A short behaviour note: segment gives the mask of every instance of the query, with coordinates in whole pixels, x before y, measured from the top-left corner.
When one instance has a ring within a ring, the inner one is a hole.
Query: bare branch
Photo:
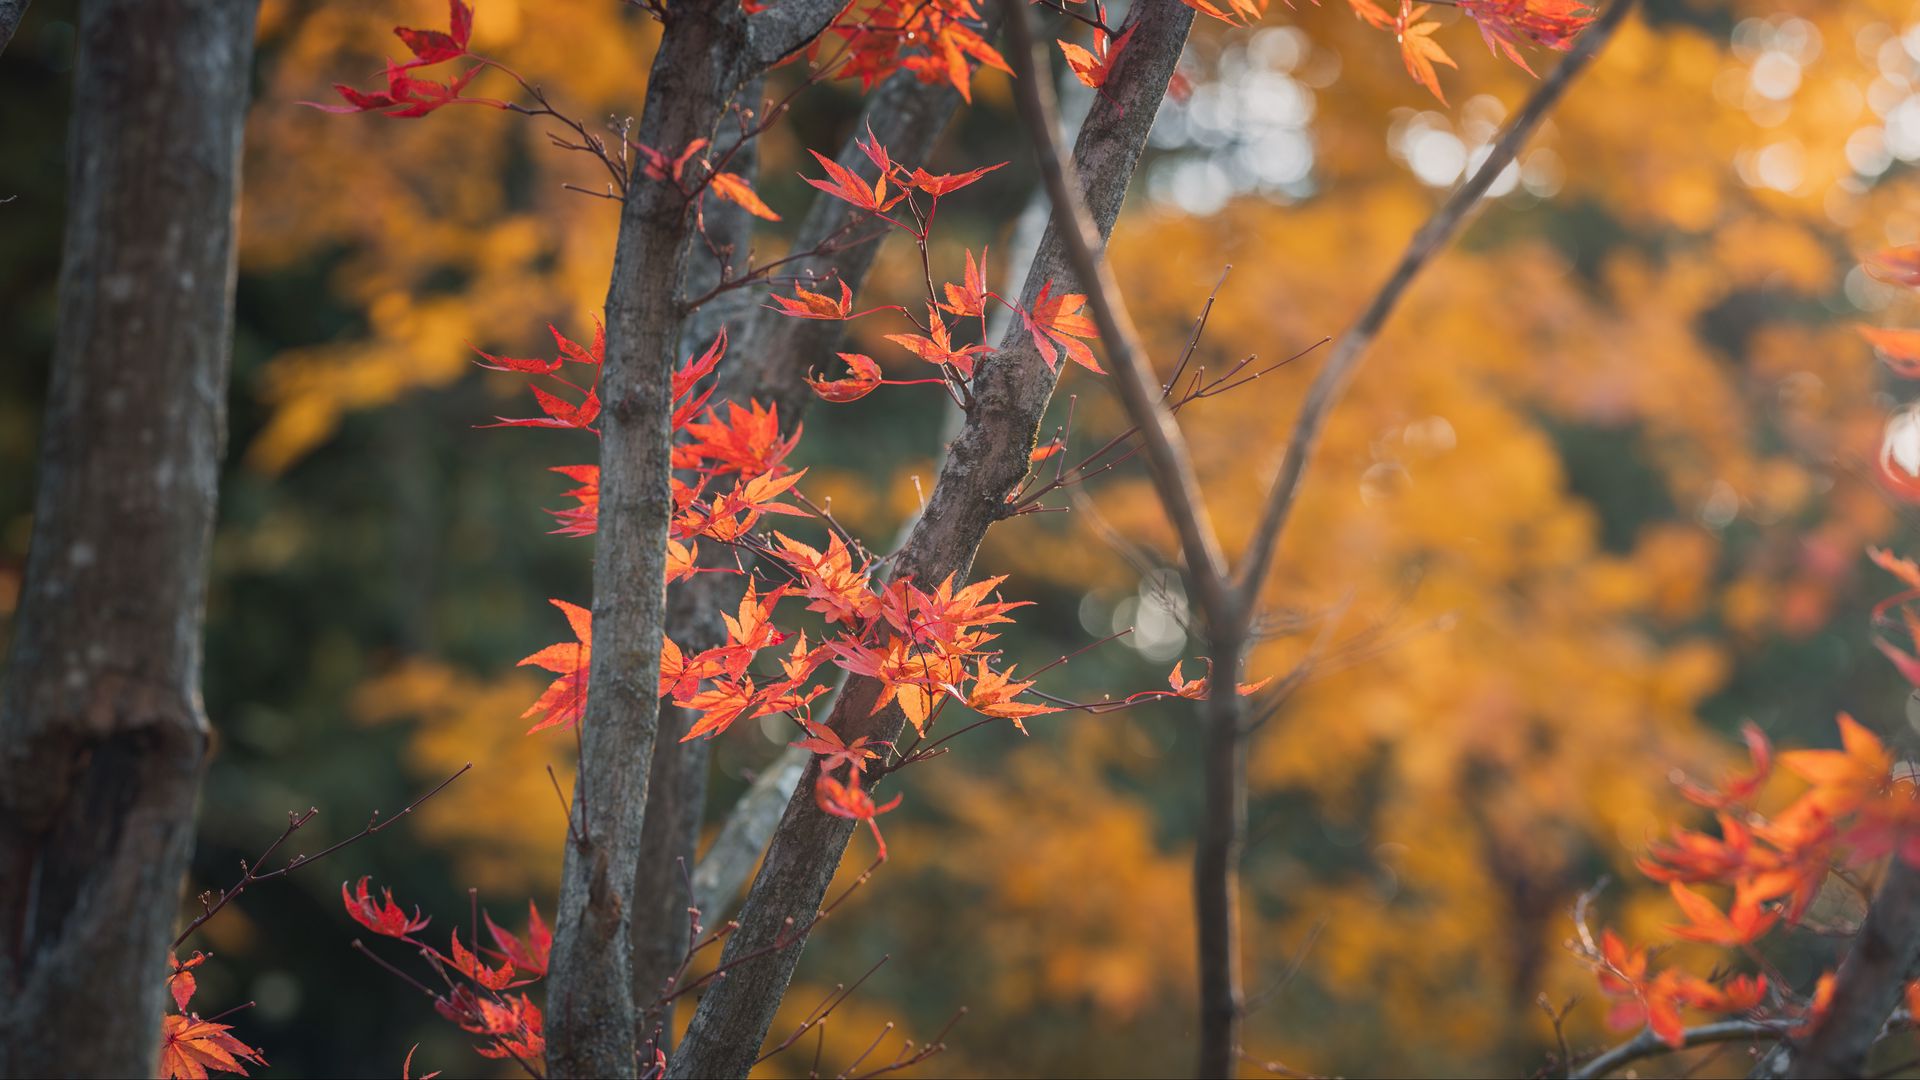
[[[1595,1080],[1636,1061],[1699,1046],[1729,1042],[1771,1041],[1781,1038],[1780,1025],[1754,1021],[1725,1021],[1684,1029],[1681,1047],[1672,1046],[1649,1029],[1643,1030],[1634,1038],[1603,1053],[1568,1071],[1569,1080]]]
[[[1583,33],[1564,60],[1542,80],[1499,136],[1485,162],[1447,199],[1414,237],[1392,274],[1349,330],[1342,336],[1308,392],[1277,473],[1269,489],[1261,519],[1238,572],[1238,587],[1249,607],[1256,604],[1306,469],[1331,411],[1343,394],[1371,343],[1416,276],[1453,237],[1499,175],[1511,164],[1528,138],[1611,37],[1633,8],[1635,0],[1617,0]]]
[[[1141,434],[1157,492],[1180,537],[1190,581],[1205,614],[1210,635],[1235,635],[1244,623],[1230,602],[1226,563],[1206,509],[1184,439],[1148,365],[1139,336],[1105,258],[1105,244],[1077,193],[1081,186],[1072,164],[1056,144],[1057,106],[1051,84],[1040,75],[1035,55],[1036,42],[1023,0],[1010,0],[1004,5],[1018,103],[1058,220],[1066,256],[1089,300],[1110,362],[1117,368],[1116,383],[1130,418]]]

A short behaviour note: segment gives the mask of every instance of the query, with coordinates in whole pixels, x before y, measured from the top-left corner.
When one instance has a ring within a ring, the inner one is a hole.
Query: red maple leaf
[[[230,1033],[233,1027],[182,1014],[169,1014],[164,1017],[159,1067],[161,1075],[168,1080],[205,1080],[212,1071],[249,1076],[244,1062],[266,1067],[267,1063],[257,1050],[241,1042]]]
[[[886,845],[875,820],[878,815],[891,811],[900,804],[902,796],[898,795],[885,804],[876,805],[870,794],[859,786],[857,775],[848,783],[844,783],[823,772],[815,779],[815,804],[824,812],[830,815],[865,822],[869,825],[876,842],[879,861],[885,861],[887,857]]]
[[[1070,69],[1076,78],[1090,88],[1101,90],[1111,73],[1114,64],[1123,52],[1137,27],[1132,27],[1113,40],[1105,31],[1096,30],[1093,39],[1094,46],[1091,51],[1082,46],[1062,40],[1057,42]]]
[[[498,950],[515,968],[537,975],[543,975],[547,972],[553,935],[533,902],[529,900],[529,918],[525,941],[502,929],[483,913],[483,917]]]
[[[1053,281],[1048,281],[1042,286],[1031,311],[1022,311],[1021,316],[1036,346],[1051,371],[1057,367],[1059,352],[1064,351],[1069,359],[1096,373],[1104,373],[1084,339],[1096,338],[1099,332],[1092,320],[1081,311],[1087,301],[1083,294],[1051,295]]]
[[[371,878],[363,876],[351,894],[346,882],[342,884],[343,903],[349,916],[375,934],[409,941],[411,934],[426,927],[431,919],[421,916],[417,906],[412,916],[408,916],[402,908],[394,902],[390,889],[382,889],[382,902],[376,905],[370,894],[368,883]]]
[[[828,380],[818,377],[810,371],[805,380],[818,396],[827,401],[842,403],[858,400],[870,393],[884,382],[879,364],[864,353],[836,353],[850,368],[851,376],[835,380]]]
[[[590,610],[556,599],[550,599],[550,603],[562,611],[576,637],[576,642],[551,645],[521,660],[520,666],[533,665],[554,673],[558,676],[522,715],[522,719],[539,714],[544,718],[528,729],[528,735],[550,727],[574,724],[585,714],[591,655],[592,615]]]

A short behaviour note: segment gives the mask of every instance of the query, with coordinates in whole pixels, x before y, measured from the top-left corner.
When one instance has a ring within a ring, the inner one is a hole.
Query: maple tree
[[[717,641],[684,640],[691,642],[689,649],[663,643],[661,683],[666,704],[691,706],[685,725],[672,733],[671,739],[686,733],[696,724],[712,722],[702,736],[731,729],[736,737],[746,727],[759,726],[757,720],[777,718],[805,753],[819,756],[815,779],[800,794],[828,816],[839,817],[832,806],[855,811],[849,819],[850,828],[868,828],[860,820],[872,821],[879,808],[899,793],[886,791],[886,778],[868,778],[868,772],[898,754],[918,751],[895,751],[894,742],[911,747],[916,733],[904,728],[899,739],[887,739],[881,731],[855,735],[850,732],[841,740],[842,727],[817,720],[808,710],[788,721],[780,708],[754,718],[753,713],[763,706],[784,706],[795,695],[807,695],[840,671],[850,670],[842,660],[858,669],[860,675],[881,684],[880,692],[901,708],[902,717],[909,726],[941,719],[934,714],[937,707],[955,713],[963,706],[980,713],[982,719],[1019,721],[1028,715],[1045,715],[1045,712],[1027,713],[1027,710],[1053,710],[1062,707],[1032,693],[1036,687],[1028,675],[1015,675],[1019,668],[1033,668],[1031,660],[1014,667],[1011,655],[965,653],[927,657],[908,648],[896,654],[881,648],[878,639],[902,632],[896,622],[873,610],[875,601],[885,596],[874,577],[885,577],[889,564],[852,538],[863,530],[851,518],[837,518],[839,529],[829,526],[796,499],[806,495],[808,501],[825,506],[823,493],[833,493],[836,505],[846,503],[858,514],[858,504],[842,497],[845,481],[816,456],[805,463],[815,465],[784,491],[769,491],[768,486],[799,472],[798,467],[754,488],[764,475],[797,449],[804,456],[809,453],[803,446],[777,450],[777,444],[795,436],[799,410],[787,406],[791,398],[738,396],[737,386],[753,381],[751,377],[735,377],[735,387],[717,392],[711,402],[701,402],[687,415],[672,418],[683,433],[678,446],[701,445],[701,455],[685,467],[696,475],[686,483],[699,485],[684,506],[675,505],[679,516],[668,528],[688,530],[684,536],[668,538],[662,579],[671,583],[667,599],[709,590],[727,592],[739,585],[740,591],[758,590],[753,610],[742,610],[739,595],[728,595],[725,603],[707,607],[715,616],[724,616],[733,623]],[[1065,328],[1090,326],[1086,298],[1070,306],[1064,300],[1057,310],[1061,319],[1052,318],[1034,296],[1045,297],[1051,305],[1050,281],[1040,281],[1040,293],[1018,295],[1010,302],[1000,301],[987,284],[994,268],[984,250],[968,244],[965,251],[953,250],[953,281],[929,281],[926,295],[887,296],[872,308],[853,304],[859,275],[769,274],[756,281],[773,288],[739,289],[760,294],[753,299],[781,309],[780,315],[797,325],[800,322],[818,324],[838,336],[846,319],[854,318],[876,332],[857,332],[850,348],[865,351],[840,352],[837,348],[796,350],[788,362],[791,378],[812,394],[835,405],[873,396],[880,388],[917,385],[946,388],[944,394],[961,398],[976,391],[970,382],[996,361],[992,352],[971,343],[987,341],[985,322],[997,304],[1005,314],[1011,305],[1013,318],[1025,338],[1021,349],[1031,349],[1045,367],[1061,368],[1061,359],[1075,358],[1075,346],[1086,349],[1085,358],[1093,361],[1095,349],[1103,361],[1117,372],[1107,347],[1095,335],[1064,333]],[[724,217],[736,213],[767,221],[776,206],[790,218],[798,218],[787,198],[794,185],[757,175],[746,159],[738,153],[726,168],[716,168],[729,151],[723,146],[683,153],[657,152],[657,156],[638,148],[632,150],[639,168],[633,179],[674,189],[689,201],[701,202],[701,213],[713,219],[705,225],[708,235],[719,237]],[[436,109],[464,102],[466,93],[491,95],[471,102],[489,105],[491,113],[509,111],[492,105],[493,98],[508,97],[507,88],[491,88],[479,79],[492,80],[499,76],[482,71],[478,76],[453,73],[435,86],[452,87],[445,92],[418,89],[415,81],[430,77],[415,68],[431,66],[430,56],[456,49],[440,59],[457,61],[472,45],[470,33],[456,33],[457,25],[445,31],[402,37],[407,50],[419,63],[402,65],[406,100],[389,108],[410,109],[424,101]],[[573,677],[572,690],[556,686],[552,703],[563,707],[557,710],[536,704],[545,698],[536,686],[521,694],[508,709],[492,709],[498,716],[510,716],[530,701],[537,702],[527,720],[512,729],[516,732],[537,719],[559,731],[561,738],[539,741],[563,757],[570,732],[581,716],[563,705],[585,703],[585,684],[591,667],[591,653],[585,648],[589,633],[576,633],[576,642],[565,642],[534,655],[547,658],[531,666],[548,667],[550,676]],[[577,390],[541,380],[532,410],[540,414],[536,417],[503,407],[500,412],[518,418],[500,421],[520,427],[592,432],[606,410],[599,387],[592,377],[575,380],[582,385]],[[1119,93],[1106,86],[1106,75],[1113,74],[1116,88],[1124,89],[1127,50],[1147,47],[1147,34],[1133,35],[1127,25],[1112,26],[1112,35],[1099,26],[1063,26],[1062,37],[1072,37],[1083,29],[1092,33],[1091,48],[1086,55],[1097,62],[1106,61],[1104,69],[1087,68],[1082,58],[1063,45],[1061,53],[1070,70],[1081,78],[1092,74],[1102,94]],[[550,467],[568,482],[558,497],[572,505],[553,511],[557,531],[576,537],[593,535],[601,520],[600,486],[597,466],[555,465]],[[916,61],[903,69],[917,82],[931,73],[932,82],[923,83],[959,95],[962,91],[974,96],[976,87],[953,77],[952,56],[964,57],[961,71],[984,60],[970,52],[958,36],[952,48],[914,44],[927,35],[901,33],[892,47],[894,55],[904,50],[907,59]],[[882,205],[891,202],[888,211],[901,208],[916,163],[927,160],[926,155],[902,150],[899,140],[862,137],[868,143],[876,143],[904,164],[886,180],[883,192],[875,179],[882,177],[881,167],[850,141],[849,149],[857,152],[858,159],[843,154],[839,163],[849,169],[867,169],[860,182],[867,201]],[[1665,999],[1700,1013],[1718,1008],[1713,1002],[1744,999],[1754,991],[1749,986],[1719,985],[1677,974]],[[1028,492],[1055,484],[1060,475],[1051,473],[1057,458],[1071,472],[1075,467],[1066,437],[1057,437],[1031,449],[1022,483]],[[1212,673],[1190,680],[1184,676],[1202,666],[1207,656],[1187,656],[1184,667],[1172,667],[1167,693],[1143,700],[1203,700],[1212,684]],[[740,322],[728,319],[728,328],[736,332],[726,354],[707,377],[709,384],[729,379],[729,367],[741,361],[756,365],[762,344],[759,334],[738,333]],[[1497,34],[1490,27],[1550,27],[1546,22],[1525,23],[1526,5],[1503,5],[1509,22],[1476,19],[1491,49],[1510,49],[1515,43],[1551,45],[1551,41]],[[832,650],[829,639],[820,635],[823,622],[839,628],[860,624],[875,632],[873,640],[857,636],[839,643],[846,654]],[[1269,775],[1299,768],[1305,750],[1266,753],[1259,767]],[[879,222],[911,248],[917,231],[922,242],[928,240],[926,225],[905,213],[898,225]],[[718,337],[709,331],[682,340],[674,363],[703,353]],[[936,574],[924,578],[929,598],[939,591],[931,587],[950,581],[952,590],[964,587],[970,576],[962,573],[957,578]],[[525,325],[474,335],[477,339],[518,341],[527,336]],[[1329,234],[1341,231],[1331,223],[1332,216],[1318,211],[1305,215],[1309,228]],[[671,693],[680,686],[690,658],[704,657],[698,670],[718,673],[701,675],[685,685],[686,694]],[[346,388],[354,384],[344,379],[342,400],[349,400],[346,408],[355,408],[394,392],[390,385],[382,386],[354,405]],[[1480,288],[1481,278],[1492,273],[1479,261],[1468,264],[1473,273],[1462,288],[1471,296]],[[1048,780],[1049,783],[1067,783],[1066,777],[1077,777],[1084,786],[1104,782],[1077,767]],[[897,606],[909,628],[917,625],[911,612],[919,601],[902,590]],[[537,362],[565,373],[589,371],[565,357]],[[813,681],[796,677],[817,648],[830,650],[812,671]],[[444,346],[446,340],[459,338],[443,321],[434,330],[437,353],[450,352]],[[1291,681],[1276,679],[1264,686],[1252,676],[1220,681],[1243,683],[1257,693]],[[819,250],[815,244],[795,244],[801,250],[815,252],[790,266],[831,258],[835,252]],[[834,183],[831,170],[816,167],[818,163],[798,166],[809,180],[826,173],[828,183]],[[1103,507],[1118,503],[1120,494],[1145,503],[1143,488],[1122,488],[1111,503],[1103,500]],[[492,304],[494,312],[479,317],[493,319],[512,308],[538,308],[537,304]],[[1032,595],[1032,578],[1017,572],[1012,581],[1022,595]],[[777,645],[770,640],[780,633],[790,633],[796,620],[805,620],[805,635],[796,633]],[[1903,621],[1898,605],[1888,606],[1888,631],[1897,630]],[[872,86],[876,93],[888,87],[884,66],[877,67]],[[1328,94],[1322,99],[1326,106],[1359,111],[1357,104],[1336,105],[1342,95]],[[837,200],[854,215],[864,215],[868,209],[854,200]],[[860,31],[842,16],[841,36],[854,40]],[[943,652],[956,643],[951,637],[931,637],[932,646]],[[1191,306],[1196,297],[1189,292],[1161,303]],[[891,57],[877,46],[865,62],[878,65]],[[896,834],[894,859],[915,857],[904,853],[914,845],[902,844]],[[1662,198],[1663,187],[1651,184],[1643,197],[1650,202]],[[923,379],[890,379],[891,374],[910,372],[938,376]],[[910,280],[915,271],[911,259],[893,267]],[[1417,968],[1442,961],[1421,954],[1408,966]],[[1898,460],[1890,449],[1885,456],[1889,473],[1897,475]],[[798,581],[789,581],[785,567],[803,565]],[[1091,292],[1084,284],[1060,295],[1084,297]],[[1388,217],[1391,225],[1404,217],[1404,207],[1394,207]],[[828,60],[836,50],[832,46],[815,53],[815,61]],[[1287,664],[1261,662],[1260,669],[1287,671]],[[1715,911],[1727,913],[1732,922],[1730,909],[1718,904],[1719,892],[1705,893],[1715,898]],[[578,322],[568,324],[584,327],[591,312],[577,312]],[[1564,148],[1582,145],[1577,138],[1569,136],[1560,143]],[[1203,466],[1210,461],[1204,437],[1200,440]],[[972,17],[955,9],[941,17],[951,19]],[[863,803],[873,782],[881,785],[879,793]],[[689,425],[709,425],[707,433],[689,433]],[[1128,527],[1140,527],[1141,517],[1137,512],[1127,520]],[[1114,989],[1112,1001],[1129,1000],[1125,991]],[[908,808],[927,801],[910,792]],[[911,190],[918,196],[934,197],[935,192],[925,188]],[[695,285],[688,295],[696,297],[711,285]],[[582,459],[590,445],[580,440],[581,456],[554,461]],[[375,328],[374,334],[393,334],[390,324]],[[1644,561],[1651,561],[1659,553],[1649,544]],[[1008,784],[1041,782],[1009,776]],[[594,363],[594,378],[605,364],[604,356]],[[740,573],[742,564],[754,567],[753,577]],[[768,595],[784,586],[789,590],[770,601]],[[779,693],[770,689],[782,683],[796,683]],[[739,671],[729,672],[729,665],[746,659]],[[969,194],[961,191],[953,205],[960,206]],[[1161,355],[1178,355],[1178,347],[1160,350]],[[702,203],[701,187],[715,197]],[[832,358],[838,355],[845,364],[846,375]],[[678,467],[684,458],[684,450],[671,460]],[[1118,819],[1131,812],[1108,809]],[[698,738],[687,746],[705,745],[709,740]],[[778,507],[799,508],[799,513],[784,513]],[[1348,223],[1347,236],[1362,234]],[[409,685],[395,674],[394,687]],[[1097,738],[1089,737],[1082,747],[1097,745]],[[981,41],[992,40],[992,33],[982,30]],[[1572,182],[1592,183],[1591,178],[1577,177]],[[754,725],[741,725],[744,718],[757,719]],[[1244,20],[1253,18],[1257,13],[1238,13]],[[371,93],[381,93],[377,76]],[[690,403],[681,398],[673,412]],[[1310,710],[1326,707],[1316,702],[1309,702]],[[379,710],[390,710],[396,706],[383,702]],[[1899,650],[1891,639],[1882,647]],[[552,629],[560,629],[562,620],[552,620]],[[1101,23],[1108,21],[1101,11],[1095,18]],[[496,364],[500,358],[484,358],[482,362]],[[582,108],[583,115],[598,111],[597,108]],[[687,492],[674,490],[675,502]],[[570,615],[585,609],[560,609]],[[980,329],[978,336],[971,331],[976,320]],[[396,139],[416,138],[413,134],[394,136]],[[676,640],[669,624],[668,642]],[[1448,18],[1444,8],[1434,18]],[[878,33],[872,25],[866,28],[868,35]],[[936,188],[942,181],[928,174]],[[504,673],[500,686],[519,686],[505,681]],[[830,778],[838,790],[821,782]],[[949,732],[944,728],[927,742]],[[1135,449],[1126,450],[1131,456],[1142,456]],[[434,117],[431,122],[444,123],[445,117]],[[1592,135],[1589,128],[1579,128],[1583,135]],[[1236,11],[1216,9],[1231,17]],[[966,272],[960,272],[959,263],[964,259]],[[715,297],[722,300],[730,293],[724,291]],[[1136,296],[1151,290],[1135,288]],[[1423,870],[1431,881],[1435,871]],[[993,10],[972,13],[992,16]],[[416,680],[427,678],[415,669]],[[908,292],[920,292],[917,282]],[[391,74],[384,77],[391,91]],[[542,372],[525,371],[543,379]],[[518,655],[529,646],[523,645],[513,655]],[[1047,689],[1047,682],[1037,684],[1042,691]],[[1430,797],[1430,793],[1416,793],[1416,797]],[[795,612],[806,607],[806,617]],[[462,690],[462,697],[477,697]],[[485,414],[471,418],[485,421]],[[704,456],[707,449],[718,456]],[[1148,865],[1162,865],[1148,858]],[[763,200],[755,189],[766,192]],[[1716,999],[1713,994],[1733,995]],[[975,796],[956,796],[971,801]],[[1462,14],[1471,15],[1463,4]],[[1165,290],[1168,293],[1180,293],[1178,289]],[[1664,917],[1671,922],[1671,910]]]

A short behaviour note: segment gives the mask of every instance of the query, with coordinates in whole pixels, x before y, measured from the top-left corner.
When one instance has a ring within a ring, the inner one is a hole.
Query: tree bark
[[[1247,816],[1245,705],[1235,682],[1242,650],[1215,646],[1212,684],[1203,710],[1206,726],[1203,768],[1203,809],[1194,862],[1194,881],[1200,1029],[1196,1074],[1200,1078],[1233,1076],[1240,1049],[1239,1031],[1244,1009],[1241,971],[1239,879]]]
[[[810,762],[777,830],[721,961],[727,972],[703,997],[684,1043],[669,1065],[669,1076],[744,1076],[753,1065],[799,958],[807,927],[818,910],[852,832],[853,822],[820,812],[812,797],[818,762]],[[933,586],[951,574],[965,577],[987,529],[1005,513],[1005,499],[1027,472],[1029,455],[1058,375],[1043,363],[1023,328],[1016,326],[978,372],[973,409],[962,432],[950,448],[925,512],[893,564],[893,575]],[[1074,154],[1089,207],[1103,235],[1110,232],[1190,28],[1194,11],[1177,0],[1142,0],[1129,23],[1139,28],[1083,128]],[[871,713],[879,685],[871,679],[853,678],[837,698],[828,723],[849,740],[865,735],[893,740],[904,720],[897,707]],[[1073,290],[1055,220],[1028,274],[1021,301],[1029,307],[1044,282],[1055,280],[1055,292]]]
[[[69,209],[59,293],[59,326],[42,441],[31,549],[0,711],[0,988],[0,1075],[147,1075],[155,1069],[170,935],[192,843],[193,813],[211,737],[201,701],[202,623],[221,454],[232,331],[237,199],[255,9],[252,0],[97,0],[82,6],[69,151]]]
[[[600,509],[594,578],[594,640],[586,710],[581,722],[581,758],[565,852],[551,963],[547,1020],[549,1076],[631,1076],[637,1070],[631,936],[629,932],[659,709],[657,682],[664,613],[665,548],[670,514],[671,379],[688,313],[680,295],[695,234],[694,205],[672,184],[636,176],[624,202],[606,308],[607,342],[601,385]],[[711,138],[743,85],[815,37],[840,8],[827,0],[793,0],[750,17],[731,0],[707,0],[673,7],[650,73],[637,139],[674,158],[696,138]]]
[[[0,53],[3,53],[23,18],[28,5],[28,0],[0,0]]]
[[[672,1003],[649,1013],[643,1007],[658,997],[688,948],[688,907],[698,907],[705,926],[717,925],[773,829],[768,823],[758,833],[733,831],[728,848],[745,854],[745,861],[724,858],[708,870],[706,896],[687,892],[707,791],[711,742],[679,742],[690,728],[693,714],[669,706],[657,733],[635,890],[644,900],[633,909],[633,996],[641,1008],[637,1038],[643,1043],[659,1029],[663,1043],[671,1041]],[[716,400],[755,401],[778,410],[783,433],[792,433],[815,396],[803,379],[810,366],[830,356],[846,330],[842,321],[794,319],[753,303],[751,289],[724,293],[707,307],[725,307],[716,317],[692,320],[711,325],[693,336],[702,346],[720,325],[728,325],[732,345],[720,371]],[[918,162],[930,153],[961,100],[947,84],[925,84],[913,73],[899,73],[871,95],[856,128],[856,138],[871,134],[902,160]],[[833,250],[798,260],[785,269],[822,280],[836,277],[858,293],[877,254],[882,236],[852,230],[863,218],[846,202],[823,194],[814,197],[792,249],[802,252],[831,244]],[[667,635],[690,654],[725,643],[719,615],[736,607],[744,585],[734,574],[698,575],[678,585],[668,598]],[[733,245],[736,272],[744,272],[753,218],[727,203],[726,242]],[[878,170],[850,137],[837,160],[870,181]],[[769,770],[776,778],[794,771],[776,764]],[[764,816],[747,815],[741,824],[765,821]],[[716,208],[708,207],[709,231],[713,229]],[[738,170],[751,144],[733,160]],[[713,556],[724,561],[732,555],[715,549]]]
[[[1887,874],[1851,947],[1836,974],[1833,993],[1825,1016],[1799,1044],[1782,1043],[1783,1061],[1770,1054],[1755,1071],[1755,1075],[1782,1075],[1800,1080],[1863,1076],[1868,1054],[1882,1035],[1920,959],[1920,870],[1896,856],[1889,865]]]

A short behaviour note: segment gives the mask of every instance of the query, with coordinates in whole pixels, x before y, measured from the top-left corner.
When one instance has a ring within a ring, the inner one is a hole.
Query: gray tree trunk
[[[191,847],[194,809],[210,739],[200,695],[202,618],[221,455],[232,329],[237,192],[255,10],[253,0],[97,0],[82,7],[69,153],[70,201],[60,286],[59,328],[41,450],[31,548],[0,719],[0,1075],[148,1075],[155,1067],[170,935]]]
[[[812,790],[818,760],[809,764],[774,836],[722,958],[727,974],[708,989],[668,1073],[675,1077],[742,1076],[753,1066],[797,964],[805,931],[819,909],[855,825],[817,809]],[[1028,470],[1028,457],[1056,380],[1022,329],[1016,327],[982,368],[974,387],[975,405],[961,434],[951,446],[926,510],[894,564],[894,574],[931,586],[951,574],[966,575],[988,528],[1004,514],[1005,499]],[[1191,25],[1193,10],[1177,0],[1144,0],[1134,6],[1129,24],[1141,28],[1082,130],[1074,154],[1089,208],[1103,236],[1111,230]],[[869,678],[851,678],[837,697],[828,723],[846,739],[867,736],[892,740],[905,720],[897,706],[873,712],[879,684]],[[1055,292],[1074,292],[1054,220],[1030,270],[1021,302],[1030,307],[1043,283],[1053,279]]]

